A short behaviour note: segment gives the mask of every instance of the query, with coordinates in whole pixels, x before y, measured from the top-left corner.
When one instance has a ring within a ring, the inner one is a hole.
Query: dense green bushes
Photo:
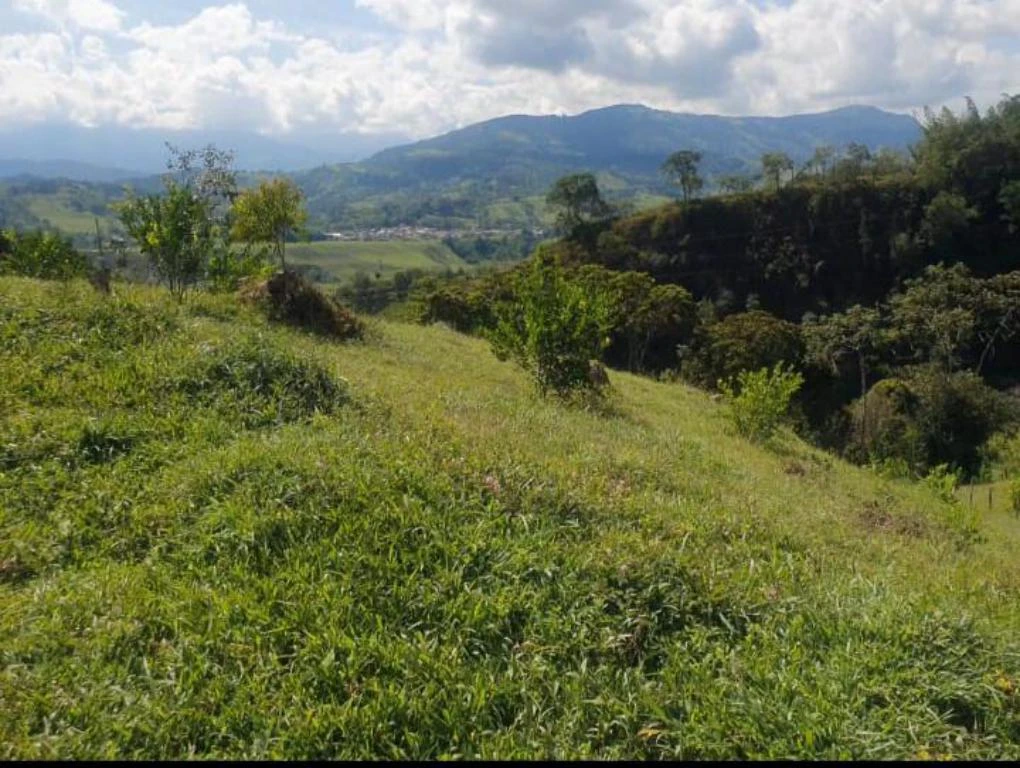
[[[87,258],[73,247],[70,239],[59,235],[47,232],[26,232],[0,231],[0,275],[15,275],[45,279],[55,279],[64,280],[87,275],[89,271],[89,264]]]
[[[943,464],[958,468],[971,477],[978,473],[982,462],[981,448],[994,433],[1015,423],[1018,416],[1017,406],[1011,399],[990,388],[975,374],[968,372],[946,373],[933,365],[906,370],[901,378],[890,378],[879,382],[852,407],[853,426],[849,451],[858,460],[903,460],[913,472],[922,475],[931,468]]]
[[[730,315],[718,322],[700,326],[696,335],[692,351],[683,364],[684,376],[691,380],[712,388],[720,379],[729,379],[744,371],[756,371],[762,368],[771,368],[782,362],[799,367],[805,350],[799,327],[761,310]]]

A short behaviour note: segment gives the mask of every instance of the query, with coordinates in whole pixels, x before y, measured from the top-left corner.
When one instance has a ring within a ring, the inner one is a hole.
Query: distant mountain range
[[[91,128],[76,125],[45,124],[18,128],[0,129],[0,178],[22,174],[18,163],[38,163],[38,167],[24,172],[46,178],[64,177],[81,181],[110,181],[161,173],[165,168],[167,142],[182,147],[196,147],[211,143],[234,150],[237,167],[246,170],[292,171],[324,164],[350,162],[363,159],[384,148],[406,141],[407,137],[395,134],[383,135],[337,134],[303,135],[300,140],[279,139],[241,131],[131,129],[115,126]]]
[[[665,156],[682,147],[703,152],[702,168],[708,172],[734,171],[758,162],[762,152],[783,151],[796,160],[805,160],[819,144],[829,144],[839,148],[853,141],[872,147],[902,149],[919,138],[920,127],[914,118],[869,107],[848,107],[828,112],[784,117],[729,117],[675,113],[630,105],[618,105],[568,117],[508,116],[473,125],[432,139],[382,151],[362,164],[367,167],[418,177],[449,180],[486,173],[511,174],[522,165],[549,167],[551,171],[581,169],[639,175],[656,174]]]
[[[538,217],[541,196],[558,176],[575,171],[595,171],[608,195],[627,198],[671,193],[658,172],[664,159],[679,148],[702,151],[701,173],[711,181],[715,175],[756,172],[763,152],[781,151],[802,162],[821,144],[841,148],[854,141],[874,149],[904,150],[921,137],[921,127],[914,118],[869,107],[849,107],[821,113],[778,117],[730,117],[674,113],[632,105],[617,105],[569,117],[513,115],[483,122],[431,139],[384,150],[362,162],[319,169],[295,175],[306,191],[312,213],[334,223],[391,224],[411,221],[444,226],[472,219],[493,227]]]
[[[921,137],[921,127],[913,117],[857,105],[820,113],[777,117],[731,117],[674,113],[636,105],[617,105],[570,116],[507,116],[479,123],[430,139],[378,150],[395,138],[340,135],[317,137],[311,146],[237,132],[167,132],[44,126],[22,131],[0,131],[0,159],[0,177],[29,176],[113,183],[163,171],[167,142],[186,147],[211,143],[235,150],[238,168],[267,170],[242,176],[249,183],[267,171],[288,172],[305,191],[313,221],[321,227],[345,228],[415,223],[441,227],[472,225],[517,227],[541,224],[545,215],[541,197],[557,177],[574,171],[594,171],[609,198],[652,201],[671,192],[658,173],[663,159],[678,148],[702,151],[701,173],[710,181],[720,174],[756,172],[762,153],[784,151],[796,161],[805,161],[819,144],[842,148],[853,141],[877,149],[904,150]],[[367,157],[357,162],[337,162],[358,157]]]

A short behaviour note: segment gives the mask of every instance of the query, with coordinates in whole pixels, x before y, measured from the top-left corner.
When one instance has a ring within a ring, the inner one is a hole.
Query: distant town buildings
[[[515,229],[439,229],[428,227],[408,225],[393,227],[385,227],[329,232],[323,233],[328,239],[338,241],[383,241],[406,240],[441,239],[452,237],[500,237],[517,235],[524,231],[537,237],[542,237],[547,233],[540,229],[525,230]]]

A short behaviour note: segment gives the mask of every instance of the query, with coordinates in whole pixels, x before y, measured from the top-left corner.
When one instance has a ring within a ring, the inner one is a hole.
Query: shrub
[[[463,333],[471,333],[492,325],[492,307],[485,293],[473,286],[451,286],[442,287],[427,293],[422,298],[422,310],[419,322],[426,324],[442,322]]]
[[[888,379],[877,383],[866,395],[851,406],[853,426],[848,453],[857,460],[900,458],[906,460],[918,476],[922,476],[942,463],[961,470],[966,477],[974,477],[981,469],[983,446],[992,435],[1016,421],[1015,409],[1008,397],[990,388],[975,374],[968,372],[948,373],[926,366],[907,370],[902,379]]]
[[[1014,515],[1020,516],[1020,478],[1015,478],[1010,485],[1010,491],[1011,509]]]
[[[959,483],[959,471],[951,471],[948,464],[940,464],[930,470],[924,479],[925,485],[941,500],[948,503],[956,503],[956,493]]]
[[[762,368],[771,368],[781,362],[791,365],[799,365],[804,355],[804,345],[798,326],[763,311],[753,311],[728,316],[721,321],[701,328],[695,337],[692,356],[684,365],[685,377],[706,386],[714,385],[717,381],[731,379],[742,371],[756,371]]]
[[[755,441],[763,442],[769,440],[788,414],[791,400],[801,387],[804,380],[799,372],[778,363],[772,369],[762,368],[756,371],[744,371],[738,374],[735,384],[732,379],[719,382],[719,388],[724,394],[730,407],[730,415],[739,433]]]
[[[265,280],[252,281],[243,287],[241,293],[242,298],[259,306],[267,313],[271,320],[282,322],[329,337],[343,340],[361,338],[364,333],[363,323],[351,312],[320,291],[301,275],[291,272],[280,272]]]
[[[488,335],[495,354],[501,359],[514,359],[530,374],[541,394],[565,395],[574,391],[598,392],[604,386],[603,379],[591,376],[590,361],[599,357],[607,342],[610,309],[604,296],[586,289],[582,284],[568,279],[559,265],[539,253],[515,278],[516,302],[503,304],[496,309],[497,325]]]
[[[89,270],[87,258],[73,247],[70,239],[51,233],[36,232],[20,233],[12,233],[0,234],[0,274],[10,274],[43,279],[55,279],[66,280],[87,275]]]
[[[924,440],[917,421],[916,412],[920,406],[916,393],[904,380],[890,377],[877,383],[861,398],[850,407],[851,419],[851,435],[847,452],[850,457],[862,462],[866,461],[881,465],[905,463],[909,469],[907,475],[926,463]]]
[[[225,243],[219,243],[212,247],[206,271],[206,279],[209,290],[216,292],[235,292],[246,279],[267,279],[274,270],[268,263],[263,250],[246,246],[239,250],[231,247]]]

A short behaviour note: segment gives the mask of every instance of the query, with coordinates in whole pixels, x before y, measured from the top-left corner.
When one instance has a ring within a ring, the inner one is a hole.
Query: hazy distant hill
[[[883,147],[903,150],[920,137],[920,126],[914,118],[869,107],[848,107],[824,113],[772,118],[680,114],[623,104],[568,117],[514,115],[483,122],[427,140],[384,150],[360,163],[320,168],[296,175],[309,196],[312,213],[337,224],[375,218],[389,224],[401,220],[440,222],[481,217],[493,225],[535,210],[540,196],[557,177],[572,171],[589,170],[601,175],[604,188],[620,197],[668,193],[658,171],[667,154],[685,147],[703,152],[702,173],[709,178],[719,174],[754,171],[763,152],[782,151],[801,162],[819,145],[828,144],[840,148],[854,141],[875,150]]]
[[[305,135],[299,140],[279,139],[241,131],[135,129],[111,126],[92,128],[58,123],[0,130],[0,158],[49,163],[58,160],[67,167],[63,170],[58,166],[26,172],[49,178],[64,176],[77,180],[94,180],[107,181],[162,172],[165,168],[167,142],[184,147],[195,147],[210,143],[235,150],[237,167],[247,170],[268,169],[291,171],[324,163],[350,162],[362,159],[381,149],[404,140],[400,135],[365,136],[356,134]],[[115,177],[95,178],[87,167],[75,167],[75,163],[109,169],[131,169]],[[0,161],[0,177],[18,175],[22,171],[4,172],[4,165],[13,161]]]
[[[575,168],[654,176],[666,155],[682,147],[704,152],[703,170],[709,173],[734,170],[757,162],[764,151],[784,151],[795,159],[806,159],[817,145],[830,144],[839,147],[853,141],[873,147],[904,148],[920,136],[919,124],[911,117],[868,107],[849,107],[825,113],[774,118],[678,114],[639,106],[619,105],[572,116],[509,116],[481,123],[425,141],[381,151],[363,164],[370,168],[389,169],[399,174],[445,180],[487,173],[514,173],[522,167]]]
[[[0,158],[0,178],[32,177],[40,179],[71,179],[80,181],[105,183],[123,181],[142,175],[137,171],[131,171],[120,168],[106,167],[64,159],[43,160],[5,159]]]

